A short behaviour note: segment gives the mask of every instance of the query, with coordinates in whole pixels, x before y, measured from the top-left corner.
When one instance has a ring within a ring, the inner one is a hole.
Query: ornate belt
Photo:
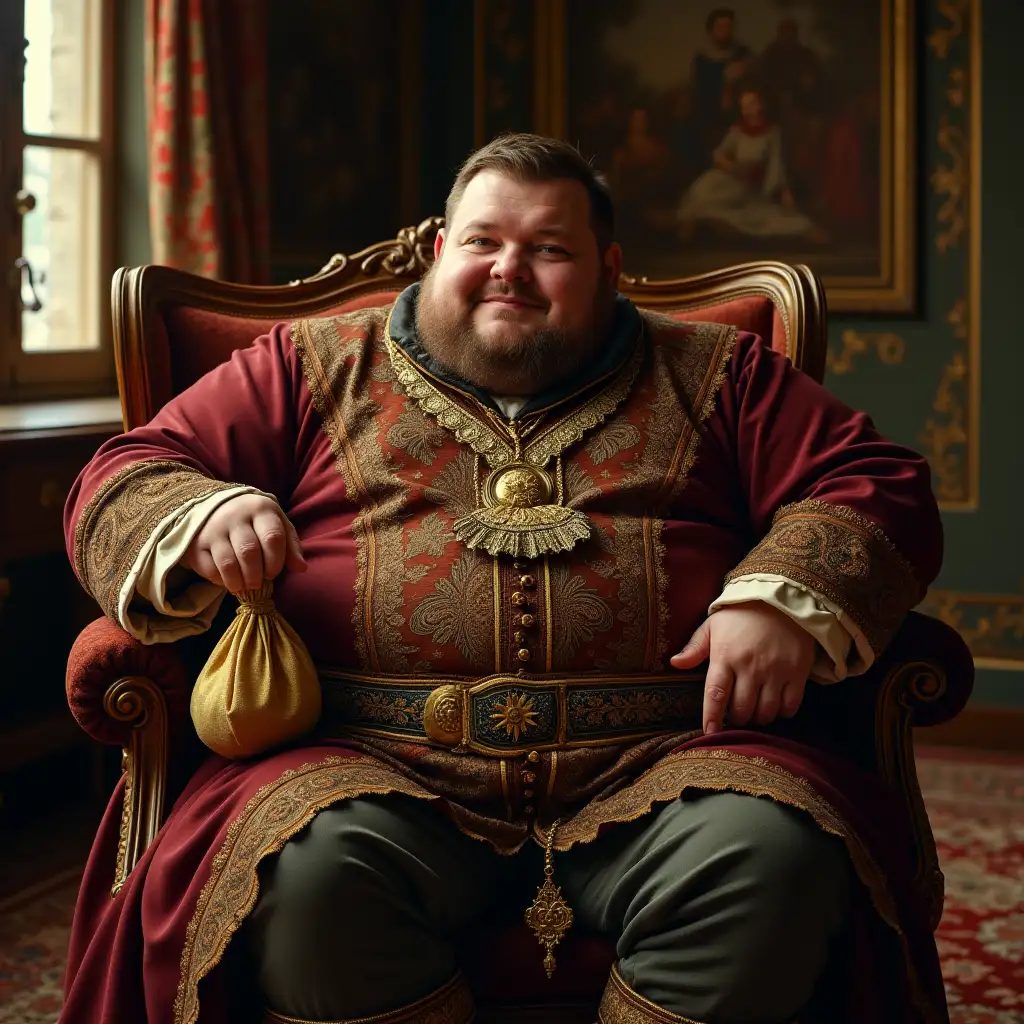
[[[513,756],[535,750],[605,745],[665,733],[701,728],[704,673],[549,676],[497,674],[481,678],[394,676],[376,676],[321,670],[324,709],[320,729],[341,733],[360,733],[439,746],[455,751],[497,756]]]

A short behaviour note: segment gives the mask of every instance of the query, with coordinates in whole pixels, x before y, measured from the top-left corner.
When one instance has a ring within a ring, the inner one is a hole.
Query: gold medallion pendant
[[[551,502],[556,490],[554,481],[546,471],[523,461],[516,461],[493,471],[486,480],[483,490],[484,506],[458,518],[453,525],[454,534],[469,548],[481,548],[490,554],[535,559],[544,554],[570,550],[577,543],[591,536],[591,523],[583,513]]]
[[[629,393],[642,367],[645,349],[638,338],[629,356],[603,386],[558,417],[532,413],[524,423],[501,420],[491,411],[481,408],[474,411],[456,401],[391,338],[389,317],[384,339],[397,380],[408,396],[427,414],[475,452],[478,507],[454,520],[452,529],[458,539],[470,549],[481,549],[493,556],[505,555],[533,560],[544,555],[567,551],[591,536],[593,527],[585,513],[565,506],[562,461],[563,453],[612,414]],[[491,471],[481,487],[481,463],[485,461]]]

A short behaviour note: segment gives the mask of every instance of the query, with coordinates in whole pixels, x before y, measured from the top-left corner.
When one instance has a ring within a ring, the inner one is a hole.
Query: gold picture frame
[[[729,245],[664,243],[645,245],[642,231],[626,248],[626,268],[632,275],[661,278],[685,276],[752,259],[774,258],[809,264],[825,282],[830,309],[834,312],[865,313],[905,313],[914,311],[918,302],[916,243],[917,198],[913,186],[915,159],[915,99],[914,0],[872,0],[877,7],[865,16],[860,4],[842,8],[871,26],[877,52],[841,54],[834,49],[822,65],[829,73],[858,60],[877,68],[877,104],[872,90],[849,100],[851,110],[869,98],[857,125],[871,124],[871,135],[863,151],[865,193],[870,195],[869,219],[853,219],[852,233],[869,224],[870,240],[849,243],[840,231],[830,238],[823,229],[813,244],[780,246],[767,238],[731,239]],[[536,0],[533,7],[534,41],[533,107],[535,131],[573,141],[601,167],[602,157],[572,105],[572,97],[586,94],[589,80],[597,95],[603,87],[610,92],[607,56],[587,51],[587,32],[604,7],[614,7],[614,0]],[[694,21],[695,4],[666,5],[655,0],[633,0],[634,21],[665,13],[679,25],[660,25],[660,32],[669,39],[679,26]],[[642,48],[627,52],[621,40],[628,38],[629,16],[615,10],[620,80],[640,77]],[[751,0],[733,0],[734,19],[741,27],[744,11],[755,21],[768,11],[782,22],[798,23],[782,6]],[[833,20],[841,8],[828,0],[811,0],[803,20],[813,22],[815,3]],[[838,116],[830,128],[837,147],[842,143]],[[842,153],[835,153],[836,166],[842,169]],[[813,54],[813,46],[801,44],[805,52]],[[692,32],[687,32],[688,45],[693,47]],[[708,14],[717,8],[708,2]]]

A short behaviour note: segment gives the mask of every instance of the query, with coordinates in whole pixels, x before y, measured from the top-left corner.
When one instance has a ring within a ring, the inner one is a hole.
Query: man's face
[[[606,339],[621,262],[619,246],[610,245],[602,257],[590,221],[589,195],[583,185],[577,181],[520,182],[493,171],[482,171],[469,182],[450,224],[437,235],[434,266],[424,280],[418,305],[418,329],[421,342],[436,359],[477,385],[499,394],[526,395],[538,392],[577,371]]]
[[[722,15],[715,19],[711,28],[711,35],[714,42],[721,46],[729,45],[733,40],[733,17],[726,15]]]

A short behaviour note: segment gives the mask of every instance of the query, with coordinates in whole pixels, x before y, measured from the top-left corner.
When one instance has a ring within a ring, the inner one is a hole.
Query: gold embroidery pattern
[[[576,731],[586,728],[597,730],[605,728],[620,729],[624,727],[643,727],[656,722],[670,722],[674,726],[679,720],[699,714],[700,708],[695,706],[695,695],[687,688],[670,689],[664,688],[660,690],[634,690],[628,693],[608,695],[607,691],[594,694],[580,694],[578,699],[569,710]]]
[[[620,975],[617,966],[613,966],[610,976],[602,997],[598,1012],[598,1024],[700,1024],[700,1022],[671,1013],[643,997],[628,987]]]
[[[614,617],[608,605],[595,590],[587,586],[584,577],[570,574],[566,566],[555,563],[550,568],[551,602],[549,618],[553,635],[553,666],[566,668],[581,645],[593,641],[597,634],[609,631],[614,626]]]
[[[429,636],[441,647],[453,642],[460,652],[473,666],[486,673],[493,661],[493,620],[492,569],[490,560],[465,550],[454,563],[449,577],[437,580],[433,593],[428,594],[413,611],[409,621],[410,628],[416,635]]]
[[[436,456],[436,450],[444,444],[446,436],[433,420],[429,419],[415,406],[407,406],[399,416],[397,422],[388,430],[387,442],[394,447],[406,451],[414,458],[426,466],[431,466]]]
[[[416,1024],[469,1024],[476,1017],[472,993],[464,976],[460,973],[439,990],[408,1006],[384,1015],[355,1021],[339,1022],[339,1024]],[[267,1011],[264,1024],[315,1024]]]
[[[173,1018],[175,1024],[195,1024],[200,1014],[198,984],[220,961],[231,938],[258,899],[257,868],[262,859],[281,850],[288,841],[310,822],[317,812],[337,802],[363,795],[396,792],[422,799],[437,799],[427,790],[371,757],[342,758],[334,756],[284,772],[279,778],[258,790],[228,829],[223,845],[212,861],[210,876],[200,893],[195,910],[187,928]]]
[[[484,418],[479,418],[435,386],[386,334],[384,340],[396,374],[407,395],[458,439],[487,460],[492,469],[498,469],[513,461],[516,456],[513,446]],[[561,453],[612,414],[630,392],[643,364],[645,347],[638,344],[620,370],[607,386],[580,406],[570,408],[565,416],[539,432],[523,446],[522,458],[542,469],[551,458]]]
[[[601,490],[596,487],[592,478],[572,459],[567,459],[564,465],[564,488],[565,504],[570,507],[575,507],[583,504],[590,499],[601,495]],[[599,531],[595,528],[595,534]]]
[[[110,617],[116,618],[119,595],[130,570],[143,546],[163,519],[189,502],[238,485],[214,480],[191,468],[171,460],[146,460],[131,464],[104,481],[83,510],[75,530],[75,569],[84,586]]]
[[[642,310],[642,315],[655,339],[653,365],[645,390],[650,394],[649,415],[643,431],[648,435],[634,468],[616,485],[616,489],[633,491],[635,499],[653,509],[653,518],[615,517],[613,544],[625,630],[621,642],[616,645],[616,664],[620,669],[654,671],[663,664],[667,651],[666,629],[669,613],[666,599],[668,580],[664,565],[665,551],[661,538],[663,519],[686,484],[695,459],[700,437],[678,400],[681,392],[698,423],[707,419],[712,412],[735,344],[737,329],[717,324],[686,323]],[[646,567],[643,574],[635,572],[638,565]]]
[[[639,444],[642,438],[639,429],[622,416],[616,416],[586,444],[586,450],[595,466],[613,459],[618,454]]]
[[[410,532],[405,551],[405,559],[409,560],[422,554],[426,554],[432,558],[441,558],[444,554],[447,544],[455,541],[455,536],[439,513],[433,512],[424,517],[418,526]]]
[[[624,624],[621,640],[612,646],[616,653],[616,665],[622,671],[646,670],[645,657],[651,620],[649,612],[650,567],[644,556],[642,521],[627,517],[615,517],[612,521],[614,536],[612,542],[614,557],[612,575],[618,582],[618,598],[621,608],[619,615]],[[645,566],[645,572],[636,571],[638,566]]]
[[[908,612],[924,595],[911,567],[877,526],[848,507],[811,499],[780,508],[767,535],[727,577],[726,582],[751,573],[771,573],[790,578],[823,596],[849,614],[876,653],[883,651]]]
[[[474,456],[469,451],[461,451],[456,458],[437,474],[431,485],[425,488],[425,497],[430,501],[443,507],[445,513],[453,519],[472,511],[477,505],[476,473]]]
[[[356,599],[353,614],[356,649],[361,665],[372,671],[406,671],[415,648],[402,642],[403,611],[404,547],[399,513],[408,493],[388,464],[379,441],[377,417],[381,407],[370,397],[366,381],[375,358],[384,357],[378,339],[387,307],[371,310],[362,310],[338,317],[303,320],[292,324],[292,340],[300,356],[313,403],[321,417],[349,496],[362,506],[352,525],[357,549]]]

